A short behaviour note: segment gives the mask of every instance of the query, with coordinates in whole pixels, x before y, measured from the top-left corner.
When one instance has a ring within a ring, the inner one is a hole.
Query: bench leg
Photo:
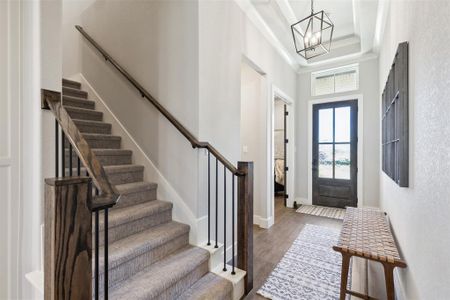
[[[395,296],[394,281],[393,274],[394,266],[390,264],[383,263],[385,279],[386,287],[387,299],[390,300],[395,300]]]
[[[342,266],[341,279],[340,296],[340,300],[345,300],[346,296],[347,287],[348,279],[349,268],[350,260],[351,256],[347,254],[341,253],[342,255]]]

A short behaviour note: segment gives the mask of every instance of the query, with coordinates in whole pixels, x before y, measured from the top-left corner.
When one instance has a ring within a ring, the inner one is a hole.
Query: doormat
[[[306,214],[317,216],[330,218],[343,220],[344,218],[345,213],[345,209],[339,208],[328,207],[309,205],[301,205],[296,211],[297,213],[301,213]]]
[[[315,225],[307,224],[289,249],[267,279],[263,286],[256,292],[267,299],[281,300],[302,299],[308,300],[339,299],[340,293],[341,269],[342,258],[340,254],[332,249],[332,246],[337,244],[339,237],[339,230]],[[351,276],[349,276],[349,288],[350,284]]]

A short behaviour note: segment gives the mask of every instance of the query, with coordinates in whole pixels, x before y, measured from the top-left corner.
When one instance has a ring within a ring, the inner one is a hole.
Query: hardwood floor
[[[283,198],[276,196],[275,203],[275,224],[269,229],[263,229],[258,226],[254,226],[254,287],[252,291],[245,299],[266,299],[256,294],[258,290],[264,283],[266,279],[299,234],[305,224],[313,224],[336,228],[340,228],[343,222],[338,220],[295,213],[295,209],[284,207]]]

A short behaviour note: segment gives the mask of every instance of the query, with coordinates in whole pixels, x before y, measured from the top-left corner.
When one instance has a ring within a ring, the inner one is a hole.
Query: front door
[[[357,207],[357,119],[358,115],[357,110],[357,100],[334,102],[313,105],[313,159],[312,164],[313,186],[313,204],[317,205],[343,208],[347,206]]]

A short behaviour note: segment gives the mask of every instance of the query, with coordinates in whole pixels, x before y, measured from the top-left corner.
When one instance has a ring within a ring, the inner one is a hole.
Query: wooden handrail
[[[90,209],[95,210],[110,207],[116,204],[119,199],[120,195],[116,188],[112,185],[108,179],[105,171],[100,162],[67,112],[63,106],[61,100],[61,93],[59,92],[42,89],[41,92],[41,104],[42,108],[51,110],[73,148],[90,175],[95,185],[101,192],[101,194],[95,197],[90,204]]]
[[[220,152],[207,142],[201,142],[185,127],[168,111],[139,83],[121,66],[79,25],[76,25],[75,28],[98,50],[104,58],[105,60],[110,62],[140,93],[142,97],[146,99],[155,106],[156,109],[164,115],[167,119],[191,144],[193,148],[203,148],[208,150],[212,154],[232,173],[237,176],[245,176],[245,173],[243,173],[224,157]]]

